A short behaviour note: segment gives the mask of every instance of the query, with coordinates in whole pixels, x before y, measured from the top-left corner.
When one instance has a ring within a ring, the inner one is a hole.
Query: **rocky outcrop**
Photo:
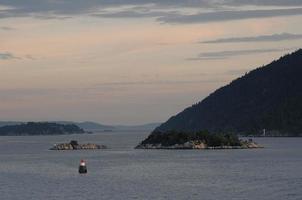
[[[73,140],[69,143],[66,143],[56,144],[49,150],[90,150],[101,149],[105,149],[108,148],[104,145],[101,145],[89,143],[85,144],[78,144],[78,142]]]
[[[251,140],[246,141],[242,140],[240,142],[240,146],[209,146],[204,142],[199,140],[195,140],[193,141],[189,141],[182,144],[176,144],[168,146],[164,146],[161,144],[141,144],[136,147],[136,149],[201,149],[199,150],[206,149],[246,149],[259,148],[263,148],[263,146],[261,146],[255,142]]]
[[[241,141],[241,147],[244,148],[262,148],[264,147],[260,145],[255,142],[251,139],[247,140],[249,141]]]

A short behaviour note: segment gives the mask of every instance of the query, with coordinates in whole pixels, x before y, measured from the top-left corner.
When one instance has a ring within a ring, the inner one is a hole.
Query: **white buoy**
[[[79,172],[80,174],[84,174],[87,173],[87,168],[86,163],[83,159],[82,161],[81,159],[79,167]]]

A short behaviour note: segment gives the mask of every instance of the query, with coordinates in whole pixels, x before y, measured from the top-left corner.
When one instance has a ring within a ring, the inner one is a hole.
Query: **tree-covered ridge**
[[[302,48],[294,53],[286,55],[275,61],[263,67],[258,68],[235,80],[229,84],[219,89],[200,102],[186,109],[155,129],[155,132],[164,132],[169,130],[190,131],[208,130],[211,132],[227,132],[241,134],[245,135],[249,134],[257,135],[261,134],[265,128],[267,135],[290,136],[302,136]]]
[[[163,146],[171,146],[177,144],[183,144],[189,141],[199,141],[212,147],[223,146],[240,146],[240,141],[238,137],[236,135],[232,134],[212,134],[207,131],[191,132],[166,131],[168,132],[162,133],[164,132],[154,132],[151,134],[141,143],[142,145],[151,144],[153,145],[160,144]]]
[[[26,123],[17,125],[11,125],[0,127],[0,135],[49,135],[70,134],[81,133],[85,133],[85,131],[77,126],[73,124],[61,124],[45,122],[30,122]]]

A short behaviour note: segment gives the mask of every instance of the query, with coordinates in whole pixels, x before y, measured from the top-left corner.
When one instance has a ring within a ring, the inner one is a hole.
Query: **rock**
[[[66,143],[56,144],[49,150],[88,150],[101,149],[105,149],[108,148],[104,145],[93,144],[89,143],[85,144],[78,144],[78,142],[73,140],[69,143]]]
[[[191,149],[195,146],[194,145],[192,141],[187,141],[189,142],[185,142],[182,146],[184,148]]]
[[[204,142],[200,141],[196,141],[192,142],[194,143],[193,149],[206,149],[207,147],[207,146]]]
[[[254,142],[249,142],[247,145],[248,148],[263,148],[263,147]]]

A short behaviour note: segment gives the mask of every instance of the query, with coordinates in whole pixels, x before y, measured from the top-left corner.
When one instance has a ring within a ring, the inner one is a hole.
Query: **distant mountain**
[[[115,128],[112,126],[104,125],[94,122],[82,122],[64,121],[50,121],[51,123],[66,124],[74,124],[78,126],[83,129],[88,130],[110,130]],[[0,121],[0,127],[8,125],[15,125],[27,123],[28,122],[12,121]]]
[[[169,130],[186,131],[193,131],[208,130],[211,132],[224,132],[248,135],[261,135],[266,129],[266,135],[277,136],[302,136],[302,48],[294,53],[286,55],[277,60],[263,67],[256,69],[233,81],[229,84],[219,89],[200,102],[186,109],[170,119],[155,129],[154,132],[164,132]]]
[[[115,125],[105,125],[94,122],[90,122],[88,121],[86,122],[58,122],[61,123],[68,124],[70,123],[75,124],[81,128],[91,131],[143,131],[145,130],[150,131],[154,129],[161,124],[159,123],[153,123],[138,125]]]
[[[88,130],[113,130],[115,127],[107,125],[100,124],[95,122],[91,122],[87,121],[88,122],[70,122],[76,124],[78,126],[83,129]]]
[[[0,136],[22,135],[52,135],[71,134],[78,134],[85,133],[85,131],[77,126],[73,124],[62,124],[46,122],[28,122],[28,123],[13,125],[8,125],[0,127]]]
[[[0,127],[10,125],[15,125],[24,123],[25,122],[15,121],[0,121]]]
[[[150,131],[154,129],[160,125],[160,123],[152,123],[140,125],[132,125],[134,126],[127,125],[129,126],[123,125],[105,125],[98,123],[89,121],[83,122],[63,121],[51,121],[51,123],[64,124],[73,124],[78,126],[82,129],[89,131]],[[15,125],[27,123],[28,122],[12,121],[0,121],[0,127],[2,127],[8,125]]]
[[[114,126],[114,130],[127,131],[149,131],[153,130],[161,124],[162,123],[147,123],[149,124],[135,125],[131,126],[119,125]]]

